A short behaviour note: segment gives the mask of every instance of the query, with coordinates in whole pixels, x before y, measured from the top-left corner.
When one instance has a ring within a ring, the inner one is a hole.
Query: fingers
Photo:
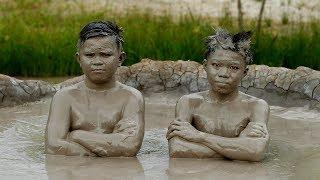
[[[266,137],[267,135],[266,130],[260,126],[256,126],[254,124],[251,128],[249,134],[248,132],[248,136],[253,137]]]
[[[181,119],[177,118],[177,119],[171,122],[170,124],[172,125],[176,125],[180,126],[185,124],[189,122],[183,121]]]
[[[262,135],[254,132],[250,132],[247,136],[252,137],[258,137],[256,138],[262,137]]]
[[[168,135],[169,134],[174,131],[176,130],[179,131],[181,130],[181,126],[174,125],[170,125],[168,128],[167,133],[167,137]]]
[[[248,136],[255,137],[266,137],[266,135],[261,131],[253,129],[254,130],[251,130],[249,134],[248,135]]]
[[[174,131],[173,131],[167,135],[167,138],[168,140],[175,136],[180,136],[181,138],[181,132],[176,130]]]
[[[170,125],[168,129],[168,131],[172,132],[172,131],[176,130],[180,130],[183,128],[181,126],[175,125]]]
[[[265,129],[263,125],[258,124],[254,124],[253,126],[252,124],[252,128],[260,131],[264,133],[265,134],[267,134],[267,130]]]
[[[102,148],[97,148],[92,151],[92,152],[98,156],[106,156],[107,155],[107,151]]]
[[[180,138],[181,137],[183,133],[180,131],[188,131],[193,129],[191,128],[194,128],[189,122],[182,120],[179,118],[176,119],[170,123],[166,136],[168,140],[174,136],[179,136],[180,134]]]
[[[251,122],[248,124],[249,128],[249,133],[246,135],[253,137],[266,137],[268,133],[266,128],[265,124],[264,124],[257,122]]]
[[[178,132],[184,129],[183,128],[186,122],[181,120],[181,119],[178,118],[176,119],[170,123],[169,128],[168,126],[168,130],[166,136],[166,137],[168,140],[175,136],[176,136],[180,133]]]
[[[169,126],[168,128],[167,135],[170,133],[175,130],[183,130],[181,129],[190,123],[183,121],[180,119],[175,119],[177,120],[172,121]]]

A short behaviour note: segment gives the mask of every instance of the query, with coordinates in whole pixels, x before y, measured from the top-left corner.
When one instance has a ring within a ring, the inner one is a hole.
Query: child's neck
[[[87,88],[98,91],[102,91],[111,89],[115,87],[116,86],[116,82],[115,77],[113,77],[108,81],[104,83],[98,84],[91,82],[86,76],[84,81]]]
[[[230,93],[226,94],[220,93],[216,91],[213,91],[212,88],[209,92],[211,97],[214,102],[221,103],[230,102],[235,100],[239,96],[239,92],[238,89],[235,90]]]

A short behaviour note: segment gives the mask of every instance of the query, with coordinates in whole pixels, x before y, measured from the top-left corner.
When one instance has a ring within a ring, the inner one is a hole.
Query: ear
[[[77,61],[80,65],[81,68],[80,57],[79,52],[76,52],[75,56]]]
[[[249,68],[247,66],[244,71],[243,76],[244,78],[246,76],[249,70]]]
[[[126,58],[126,53],[125,52],[121,52],[121,53],[119,57],[119,65],[118,66],[120,67]]]
[[[207,63],[207,60],[205,58],[202,62],[203,67],[206,67]]]

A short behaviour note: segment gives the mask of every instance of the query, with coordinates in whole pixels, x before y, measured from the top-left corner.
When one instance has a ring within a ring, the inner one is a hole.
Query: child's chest
[[[108,101],[108,99],[101,99],[95,98],[95,100],[91,102],[89,101],[82,101],[85,103],[74,103],[71,105],[70,114],[71,123],[70,126],[73,130],[79,129],[89,131],[98,131],[102,133],[112,133],[114,127],[120,120],[122,116],[123,107],[121,103],[112,101]]]
[[[227,106],[200,106],[199,109],[195,110],[193,114],[193,118],[192,122],[195,127],[199,130],[208,133],[226,137],[236,137],[244,130],[251,119],[251,114],[245,106],[245,103],[241,108],[238,106],[232,106],[225,105]]]

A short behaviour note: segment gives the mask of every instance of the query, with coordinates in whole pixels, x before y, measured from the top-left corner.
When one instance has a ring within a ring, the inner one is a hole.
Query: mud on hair
[[[89,23],[83,27],[79,35],[78,46],[77,44],[78,49],[80,48],[87,39],[95,37],[110,36],[115,36],[116,39],[116,43],[118,48],[122,48],[124,41],[124,39],[122,33],[123,32],[122,28],[117,25],[116,23],[109,21],[95,21]]]
[[[221,49],[228,50],[239,53],[240,55],[244,57],[246,65],[250,64],[251,63],[253,58],[252,55],[250,48],[251,44],[251,38],[252,34],[251,31],[237,33],[237,34],[233,35],[226,30],[221,28],[218,28],[213,36],[208,36],[206,39],[205,46],[206,44],[205,58],[206,58],[210,55],[208,54],[215,52],[215,50],[220,48]]]

